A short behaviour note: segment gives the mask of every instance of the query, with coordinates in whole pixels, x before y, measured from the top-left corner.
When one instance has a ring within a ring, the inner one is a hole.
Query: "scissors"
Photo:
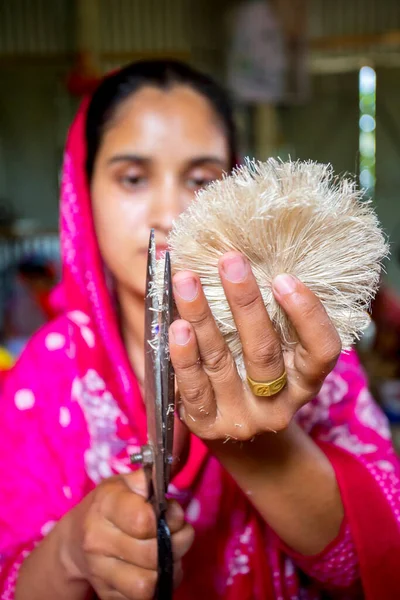
[[[173,557],[170,531],[166,522],[166,512],[167,506],[166,495],[170,479],[172,459],[175,403],[175,381],[173,369],[169,356],[168,331],[173,318],[174,305],[173,301],[171,267],[169,252],[165,255],[163,294],[161,307],[154,289],[156,266],[156,246],[153,228],[150,234],[148,251],[145,306],[145,401],[147,420],[147,444],[143,446],[140,453],[131,456],[131,463],[143,465],[148,485],[148,500],[153,506],[157,522],[158,566],[158,579],[155,600],[171,600],[173,596]]]

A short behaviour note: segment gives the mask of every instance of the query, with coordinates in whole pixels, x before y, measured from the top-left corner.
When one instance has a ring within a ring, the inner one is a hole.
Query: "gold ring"
[[[254,395],[262,397],[270,397],[279,393],[285,386],[287,382],[287,374],[285,370],[282,375],[274,381],[266,382],[258,382],[251,379],[247,374],[247,381],[251,390]]]

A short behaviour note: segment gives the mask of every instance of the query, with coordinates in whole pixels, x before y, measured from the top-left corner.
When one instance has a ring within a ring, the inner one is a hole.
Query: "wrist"
[[[81,574],[75,563],[72,547],[69,543],[70,535],[68,524],[69,518],[64,517],[56,524],[52,530],[30,554],[24,561],[19,572],[15,595],[16,600],[43,600],[53,598],[61,600],[87,600],[90,596],[91,588],[88,582]]]
[[[221,440],[213,441],[208,444],[210,450],[227,470],[236,478],[261,477],[265,480],[272,477],[276,482],[290,475],[292,471],[296,469],[303,456],[308,455],[314,446],[313,440],[293,421],[285,430],[276,433],[266,432],[249,441],[239,443],[232,440],[225,443]]]

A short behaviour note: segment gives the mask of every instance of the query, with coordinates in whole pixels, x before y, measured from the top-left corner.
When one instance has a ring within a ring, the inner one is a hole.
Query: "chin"
[[[142,282],[134,282],[136,283],[130,285],[130,294],[136,297],[140,297],[143,301],[144,300],[146,293],[146,284],[145,280]]]
[[[142,278],[137,272],[133,278],[128,279],[127,277],[119,278],[119,282],[117,285],[117,290],[118,294],[124,295],[125,297],[138,298],[142,301],[144,300],[146,292],[146,276],[144,271]]]

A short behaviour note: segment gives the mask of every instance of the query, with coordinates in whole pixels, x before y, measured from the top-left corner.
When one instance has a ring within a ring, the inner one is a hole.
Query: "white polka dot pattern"
[[[30,409],[35,405],[35,397],[32,391],[28,389],[21,389],[16,392],[14,400],[16,406],[18,410],[22,411]]]
[[[41,530],[41,534],[44,536],[48,535],[49,533],[53,528],[55,524],[55,521],[48,521],[42,526]]]
[[[2,587],[2,591],[1,600],[14,600],[15,596],[15,592],[18,574],[21,567],[25,559],[30,553],[33,549],[34,545],[29,550],[25,549],[14,562],[6,580],[5,581]]]
[[[199,500],[195,498],[193,498],[186,510],[186,516],[187,520],[191,523],[195,523],[198,519],[200,515],[201,511],[201,506]]]
[[[54,332],[49,334],[48,334],[45,339],[45,345],[47,349],[47,350],[52,351],[58,350],[64,347],[66,342],[65,336],[61,334]]]
[[[384,469],[380,468],[376,465],[369,463],[367,467],[382,491],[397,521],[400,526],[400,517],[399,502],[398,500],[400,496],[400,480],[396,473],[389,471],[386,464]]]
[[[69,426],[71,421],[71,417],[70,410],[66,407],[60,407],[60,412],[59,421],[61,426],[63,427],[67,427]]]
[[[72,497],[72,492],[70,487],[68,486],[63,486],[63,493],[66,498],[71,499]]]
[[[325,584],[346,588],[352,585],[360,577],[358,559],[350,528],[347,524],[343,531],[340,541],[329,551],[317,561],[313,558],[303,557],[295,561],[299,567],[309,576],[323,582]]]

